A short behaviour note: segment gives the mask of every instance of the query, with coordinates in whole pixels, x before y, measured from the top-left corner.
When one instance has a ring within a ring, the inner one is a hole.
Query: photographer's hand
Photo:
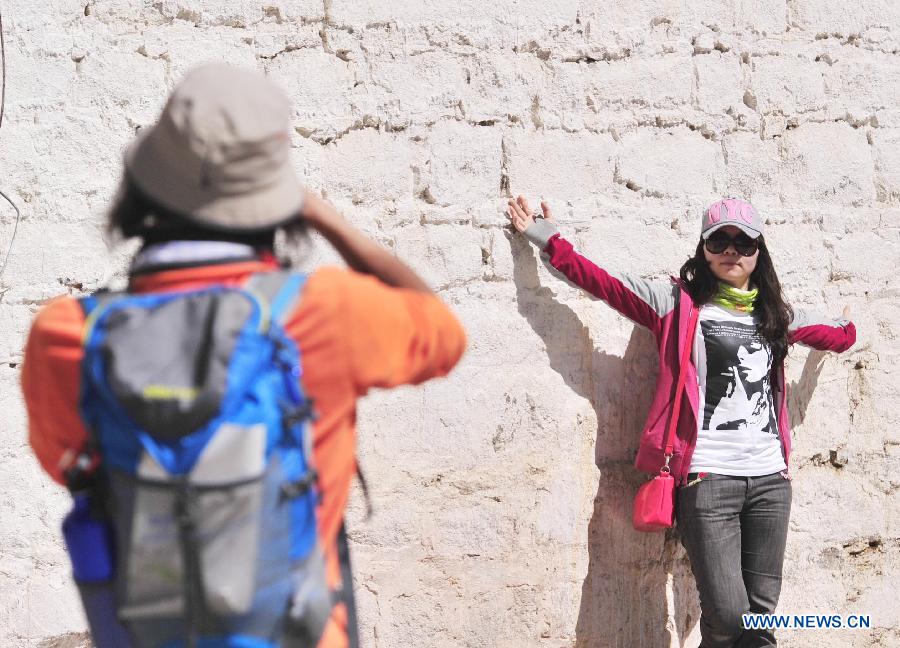
[[[320,233],[338,252],[349,266],[356,271],[374,276],[389,286],[431,293],[431,289],[409,268],[380,245],[366,236],[351,224],[329,203],[317,195],[307,190],[302,208],[301,215],[309,225]]]

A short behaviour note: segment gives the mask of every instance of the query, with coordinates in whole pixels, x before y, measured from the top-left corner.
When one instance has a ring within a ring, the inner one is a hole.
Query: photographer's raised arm
[[[636,276],[610,273],[575,251],[571,243],[562,237],[558,231],[549,206],[546,202],[541,202],[544,218],[536,218],[523,196],[508,202],[507,216],[513,227],[539,248],[546,261],[566,279],[596,297],[606,302],[613,308],[637,324],[656,332],[663,317],[675,308],[679,288],[673,283],[647,280]]]
[[[366,236],[351,224],[329,203],[311,192],[307,192],[305,196],[302,215],[306,222],[324,236],[352,269],[362,273],[372,275],[391,287],[412,289],[421,292],[433,293],[431,289],[408,267],[380,245]]]
[[[318,284],[308,287],[328,294],[322,300],[331,304],[330,316],[343,327],[341,347],[346,354],[346,363],[358,395],[363,395],[372,387],[386,388],[404,384],[417,384],[428,379],[445,375],[457,364],[466,347],[466,335],[461,323],[448,307],[412,270],[345,220],[330,204],[316,196],[307,194],[302,214],[309,224],[325,236],[355,272],[334,268],[320,269]],[[298,325],[310,326],[310,322],[298,321]]]

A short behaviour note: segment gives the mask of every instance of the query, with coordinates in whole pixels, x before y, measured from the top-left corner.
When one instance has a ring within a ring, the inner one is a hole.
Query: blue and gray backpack
[[[300,297],[304,276],[283,271],[254,275],[242,289],[219,286],[185,292],[141,294],[103,292],[81,299],[86,318],[80,410],[101,463],[92,492],[103,508],[111,530],[112,573],[108,583],[79,583],[95,642],[100,646],[236,648],[315,647],[333,607],[333,598],[326,585],[316,526],[317,493],[308,422],[313,412],[300,387],[301,364],[298,347],[286,334],[282,323]]]

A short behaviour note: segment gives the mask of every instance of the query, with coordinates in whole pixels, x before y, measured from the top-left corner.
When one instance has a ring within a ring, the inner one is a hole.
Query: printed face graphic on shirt
[[[771,351],[753,325],[735,322],[701,321],[706,354],[706,393],[704,413],[704,429],[715,430],[754,430],[777,434],[769,375],[772,364]]]

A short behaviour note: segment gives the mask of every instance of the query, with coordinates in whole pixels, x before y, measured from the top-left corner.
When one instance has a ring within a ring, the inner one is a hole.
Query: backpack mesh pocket
[[[130,517],[130,529],[124,530],[120,565],[124,572],[121,616],[126,619],[181,616],[202,617],[239,615],[250,611],[256,586],[264,480],[258,479],[253,482],[230,486],[197,488],[185,483],[133,481],[133,511]]]

